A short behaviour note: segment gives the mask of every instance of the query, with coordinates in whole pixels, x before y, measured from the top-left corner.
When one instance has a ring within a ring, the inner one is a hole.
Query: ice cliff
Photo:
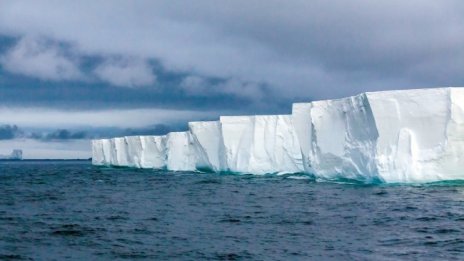
[[[92,140],[93,164],[144,168],[165,169],[179,171],[209,170],[216,172],[226,172],[260,174],[271,173],[307,173],[323,179],[347,178],[367,182],[430,182],[434,181],[464,179],[464,88],[438,88],[364,93],[355,96],[339,99],[294,104],[290,115],[240,116],[228,116],[220,117],[219,121],[201,122],[190,122],[188,131],[170,133],[164,136],[137,136]]]

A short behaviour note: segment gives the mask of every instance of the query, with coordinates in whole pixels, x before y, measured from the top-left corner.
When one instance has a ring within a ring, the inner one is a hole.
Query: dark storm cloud
[[[159,69],[160,74],[157,78],[158,86],[154,87],[134,88],[116,88],[108,84],[91,82],[57,82],[39,81],[5,72],[0,79],[0,104],[10,106],[64,108],[78,110],[86,110],[112,108],[128,109],[133,108],[156,108],[198,110],[202,111],[209,110],[221,110],[252,111],[257,107],[253,102],[253,97],[240,95],[236,96],[230,96],[225,93],[219,93],[214,89],[206,89],[202,92],[192,95],[191,91],[186,91],[179,87],[188,75],[184,74],[169,73]],[[272,110],[273,106],[266,106],[266,111]],[[87,62],[93,65],[95,61]]]
[[[49,133],[42,137],[43,140],[62,140],[79,139],[83,139],[87,138],[87,133],[83,131],[79,131],[75,132],[68,130],[64,129],[60,129],[53,132]]]
[[[23,132],[15,125],[0,125],[0,140],[6,140],[13,139],[19,137],[23,135]]]
[[[185,130],[181,127],[177,126],[170,126],[163,124],[159,124],[145,128],[141,128],[137,129],[129,128],[122,130],[119,132],[119,136],[126,136],[145,135],[164,135],[172,131],[181,130]]]
[[[174,124],[156,124],[145,127],[135,128],[128,128],[106,127],[82,129],[39,129],[19,128],[18,126],[5,124],[0,126],[0,140],[11,140],[17,138],[30,139],[43,142],[47,142],[51,141],[56,142],[64,142],[74,140],[86,140],[98,138],[108,138],[117,136],[119,137],[124,136],[147,135],[164,135],[173,131],[186,131],[188,128],[187,124],[178,123]]]
[[[0,128],[0,140],[8,140],[17,138],[32,139],[42,141],[63,141],[70,140],[87,139],[92,137],[85,131],[79,131],[63,129],[54,130],[32,131],[25,129],[20,128],[15,125],[2,125]]]
[[[87,138],[91,139],[100,138],[107,138],[128,136],[147,135],[165,135],[170,132],[177,131],[184,131],[188,130],[188,124],[178,123],[176,124],[156,124],[145,127],[137,128],[96,128],[86,131],[87,135]]]

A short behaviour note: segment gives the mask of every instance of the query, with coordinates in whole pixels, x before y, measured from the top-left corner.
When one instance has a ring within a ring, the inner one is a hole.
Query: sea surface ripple
[[[309,177],[298,175],[270,175],[262,176],[197,173],[177,173],[160,171],[94,167],[88,162],[61,162],[46,161],[42,162],[0,162],[0,260],[243,260],[459,260],[464,258],[464,182],[453,182],[423,185],[368,185],[340,182],[317,182]]]

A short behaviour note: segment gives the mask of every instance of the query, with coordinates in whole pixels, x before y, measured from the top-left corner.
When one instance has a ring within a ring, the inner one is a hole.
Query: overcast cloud
[[[220,112],[218,111],[189,111],[161,109],[132,109],[118,110],[114,109],[110,110],[86,111],[66,111],[43,108],[26,109],[20,108],[0,108],[0,123],[2,122],[29,128],[51,128],[55,129],[64,128],[86,128],[101,127],[134,128],[140,128],[156,124],[177,124],[195,119],[214,119],[222,115],[232,113],[227,111]]]
[[[13,73],[21,74],[26,76],[35,77],[44,80],[51,80],[55,81],[68,80],[79,80],[83,78],[83,76],[76,61],[69,57],[66,57],[60,47],[54,43],[39,38],[23,37],[17,43],[14,47],[13,47],[0,58],[0,62],[4,69]]]
[[[133,88],[153,85],[155,83],[156,77],[153,73],[151,67],[146,61],[138,59],[108,59],[96,68],[94,72],[100,79],[109,83],[115,86],[124,87],[131,87]]]
[[[48,122],[58,129],[84,125],[105,127],[145,127],[172,121],[184,121],[215,117],[220,114],[289,113],[292,102],[341,97],[365,91],[464,85],[464,2],[448,0],[439,1],[425,0],[398,1],[343,0],[325,1],[321,0],[259,1],[248,0],[222,1],[209,0],[189,1],[35,1],[5,0],[0,2],[0,101],[8,107],[0,112],[1,123],[33,126],[46,124],[39,120]],[[7,111],[11,109],[23,108],[23,114],[13,118]],[[42,113],[42,118],[33,118]]]
[[[219,1],[111,1],[83,1],[72,3],[65,1],[16,1],[2,1],[0,15],[0,29],[5,35],[20,36],[38,35],[75,46],[77,52],[83,55],[116,55],[158,60],[166,70],[183,72],[197,76],[236,80],[245,85],[257,83],[268,85],[275,94],[287,99],[311,93],[314,98],[344,95],[369,90],[457,84],[463,80],[460,71],[462,66],[464,35],[463,4],[459,1],[370,1],[366,0],[350,1],[236,1],[226,3]],[[130,80],[112,80],[115,85],[127,84]],[[140,71],[135,62],[133,71]],[[151,83],[154,81],[145,79],[143,83]]]

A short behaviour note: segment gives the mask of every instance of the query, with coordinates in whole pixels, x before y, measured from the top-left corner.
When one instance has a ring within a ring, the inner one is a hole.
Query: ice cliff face
[[[195,154],[197,158],[197,168],[214,171],[217,172],[227,170],[227,164],[222,132],[222,124],[218,121],[208,121],[204,122],[189,122],[189,128],[194,146]]]
[[[297,136],[293,127],[291,115],[268,115],[264,116],[229,116],[220,118],[220,123],[222,127],[223,144],[224,144],[227,168],[222,169],[230,172],[262,174],[269,173],[294,173],[303,171],[302,159]]]
[[[444,88],[442,89],[431,89],[396,92],[367,93],[368,97],[379,135],[376,146],[376,163],[379,176],[388,182],[420,182],[464,178],[464,155],[462,150],[464,146],[464,89],[458,88]]]
[[[445,180],[464,179],[464,88],[440,88],[436,89],[425,89],[366,93],[346,98],[293,104],[292,115],[243,116],[221,116],[219,121],[189,123],[189,131],[169,133],[165,136],[138,136],[96,140],[92,141],[93,164],[174,170],[181,171],[207,170],[217,172],[252,173],[252,174],[305,172],[324,179],[348,178],[368,182],[378,181],[389,182],[427,182]]]
[[[305,164],[305,171],[312,173],[318,173],[318,176],[329,179],[340,177],[359,180],[368,179],[374,179],[376,176],[375,159],[375,145],[378,134],[366,94],[362,94],[357,96],[336,100],[319,101],[307,104],[294,104],[293,111],[294,116],[293,120],[296,127],[301,149]]]

